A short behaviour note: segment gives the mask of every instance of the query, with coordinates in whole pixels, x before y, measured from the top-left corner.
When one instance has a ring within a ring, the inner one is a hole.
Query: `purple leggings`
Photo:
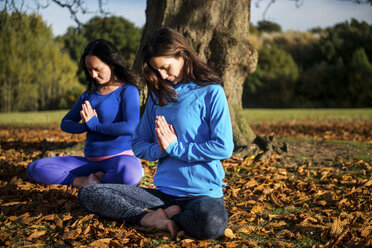
[[[34,161],[27,168],[27,176],[34,181],[44,184],[62,184],[71,186],[76,177],[84,176],[88,176],[93,173],[100,171],[105,173],[102,179],[102,183],[110,183],[134,185],[137,185],[143,175],[143,171],[140,159],[130,155],[120,155],[101,161],[90,161],[84,157],[74,156],[49,157]]]

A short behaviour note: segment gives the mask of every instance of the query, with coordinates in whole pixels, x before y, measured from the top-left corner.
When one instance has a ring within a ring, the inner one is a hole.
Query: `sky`
[[[302,5],[298,8],[293,0],[276,0],[274,4],[270,7],[265,16],[266,20],[275,22],[281,25],[283,31],[294,30],[304,31],[316,27],[326,28],[340,22],[349,21],[354,18],[360,21],[363,20],[372,25],[372,6],[367,4],[359,5],[346,0],[300,0]],[[109,11],[114,15],[123,17],[132,22],[138,27],[142,27],[145,23],[145,18],[146,0],[106,0],[105,9]],[[68,10],[60,7],[52,3],[48,8],[38,10],[38,12],[49,25],[51,25],[54,35],[60,35],[64,34],[69,26],[76,26],[76,23],[70,17]],[[270,0],[252,0],[251,13],[251,23],[256,24],[258,21],[263,20],[263,13]],[[25,0],[25,7],[28,12],[36,11],[33,0]],[[86,0],[88,9],[92,11],[97,11],[97,0]],[[97,13],[85,15],[78,15],[82,23],[87,21]],[[258,1],[260,6],[255,6]]]

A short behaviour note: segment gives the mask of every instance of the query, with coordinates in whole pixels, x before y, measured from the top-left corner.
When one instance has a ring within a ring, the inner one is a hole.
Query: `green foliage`
[[[111,41],[117,47],[128,66],[130,66],[134,63],[135,56],[139,46],[141,37],[141,29],[134,26],[134,24],[122,17],[117,17],[107,17],[103,18],[99,17],[93,17],[79,29],[70,27],[65,35],[58,37],[57,39],[63,42],[65,48],[69,53],[72,59],[78,63],[79,63],[80,57],[87,43],[95,39],[102,38]],[[81,68],[79,67],[78,77],[80,82],[83,84],[85,83],[85,77]]]
[[[330,107],[334,108],[343,107],[372,107],[372,66],[370,62],[372,57],[372,25],[352,19],[350,22],[339,23],[332,27],[326,29],[316,28],[307,32],[290,31],[285,33],[279,32],[267,34],[253,33],[249,39],[259,51],[259,62],[257,70],[254,74],[248,76],[245,85],[243,100],[243,107]],[[295,72],[294,67],[298,68],[298,78],[288,77],[288,72]],[[281,53],[270,51],[268,55],[268,47],[275,47],[286,52]],[[290,54],[294,61],[295,65],[288,59],[286,54]]]
[[[243,107],[251,107],[250,103],[259,104],[264,107],[281,107],[290,106],[291,102],[290,102],[293,97],[295,83],[299,75],[298,69],[291,55],[282,49],[274,46],[264,46],[260,51],[260,55],[257,69],[255,73],[247,77],[244,87],[242,99],[243,101]]]
[[[368,107],[372,106],[372,68],[369,62],[372,58],[372,26],[364,22],[359,22],[354,19],[350,22],[339,23],[333,27],[319,31],[320,38],[315,47],[312,66],[302,73],[298,85],[299,104],[302,106],[321,107]]]
[[[349,100],[352,105],[357,107],[368,106],[372,106],[372,67],[367,56],[364,48],[360,48],[355,50],[352,56],[348,70],[348,81],[347,90],[350,95]]]
[[[347,83],[344,79],[346,76],[345,70],[346,68],[342,61],[339,61],[335,64],[328,64],[323,61],[303,72],[297,86],[297,92],[300,104],[304,107],[320,107],[324,106],[331,107],[349,107],[345,97],[347,97],[347,90],[346,92]]]
[[[351,69],[367,69],[370,67],[370,63],[364,48],[360,48],[356,50],[355,50],[352,56],[350,64]]]
[[[84,49],[88,42],[88,41],[82,34],[79,30],[71,27],[69,27],[65,35],[57,37],[56,40],[62,43],[63,45],[63,50],[70,55],[71,59],[75,62],[76,65],[79,65],[79,63],[80,57],[83,52]],[[85,82],[85,76],[83,71],[80,66],[78,66],[78,68],[77,75],[80,83]]]
[[[372,57],[372,26],[363,21],[359,22],[353,18],[350,23],[346,22],[337,24],[334,27],[328,28],[320,32],[321,36],[318,44],[319,54],[319,60],[324,60],[330,63],[334,63],[341,59],[345,64],[349,64],[353,54],[355,50],[360,48],[364,48],[367,56],[371,61]]]
[[[279,24],[269,21],[262,20],[264,21],[258,21],[257,29],[261,32],[265,32],[269,33],[276,32],[281,32],[281,26]]]
[[[297,65],[301,68],[305,69],[310,66],[317,60],[314,56],[316,53],[317,44],[319,40],[320,36],[318,33],[307,32],[293,31],[286,32],[276,33],[266,36],[263,42],[264,45],[268,45],[273,44],[289,53],[293,58]]]
[[[73,87],[79,87],[75,76],[77,68],[68,55],[61,52],[61,45],[54,40],[51,30],[42,20],[41,17],[34,14],[28,15],[21,13],[15,13],[9,14],[1,11],[0,16],[1,27],[0,38],[0,111],[4,112],[15,111],[30,111],[52,109],[56,109],[64,105],[68,105],[69,101],[64,98],[65,94]]]

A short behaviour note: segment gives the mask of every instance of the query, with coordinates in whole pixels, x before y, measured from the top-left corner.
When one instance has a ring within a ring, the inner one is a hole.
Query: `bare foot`
[[[94,174],[102,183],[102,179],[105,174],[104,172],[100,171],[96,172]]]
[[[86,177],[76,177],[73,182],[73,186],[77,187],[81,187],[86,185],[95,184],[100,184],[101,182],[101,180],[93,173]]]
[[[168,218],[170,219],[174,216],[173,215],[181,213],[182,211],[181,207],[177,205],[173,205],[169,207],[164,210]]]
[[[88,184],[100,184],[101,182],[101,180],[93,173],[89,175],[88,178]]]
[[[148,212],[142,219],[140,223],[142,226],[149,227],[153,227],[162,230],[166,230],[170,232],[172,237],[176,235],[179,229],[175,223],[175,222],[169,219],[164,209],[159,208],[158,210]]]

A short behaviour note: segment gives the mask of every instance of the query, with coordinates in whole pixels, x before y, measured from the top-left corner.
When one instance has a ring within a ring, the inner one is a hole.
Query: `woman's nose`
[[[99,74],[95,71],[91,71],[91,76],[94,80],[97,76]]]
[[[159,72],[162,79],[165,80],[167,77],[167,73],[165,71],[161,71]]]

